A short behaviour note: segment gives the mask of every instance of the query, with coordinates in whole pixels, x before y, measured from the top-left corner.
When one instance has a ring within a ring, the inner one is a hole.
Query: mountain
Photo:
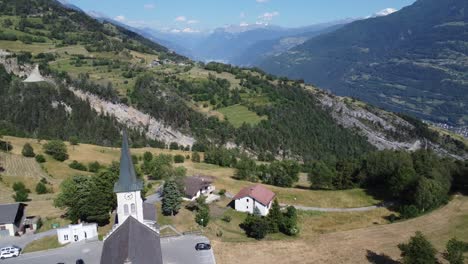
[[[312,27],[307,28],[307,32],[296,35],[287,36],[275,39],[259,41],[246,48],[239,54],[229,61],[231,64],[245,66],[255,66],[268,57],[278,55],[289,50],[290,49],[299,45],[316,36],[334,31],[340,28],[345,24],[350,22],[353,20],[347,20],[346,21],[342,21],[336,23],[330,23],[322,24]]]
[[[468,124],[468,74],[468,12],[468,2],[464,0],[419,0],[412,5],[390,15],[353,22],[331,33],[316,37],[282,54],[269,57],[259,64],[261,68],[271,73],[304,80],[344,96],[352,96],[392,111],[405,112],[427,120],[461,126]]]
[[[285,28],[273,25],[259,24],[253,24],[231,25],[216,29],[212,32],[184,33],[186,32],[165,32],[147,28],[139,29],[145,36],[166,41],[170,48],[178,52],[195,60],[206,61],[220,61],[228,63],[233,63],[237,65],[252,65],[256,60],[249,60],[248,57],[258,51],[267,53],[272,52],[284,51],[296,44],[303,42],[310,37],[315,36],[330,29],[337,27],[342,24],[349,23],[351,19],[343,20],[303,27],[295,28]],[[292,39],[285,40],[283,39],[290,37]]]
[[[120,129],[126,126],[130,131],[135,145],[193,149],[199,151],[211,150],[216,146],[244,150],[253,155],[270,159],[290,158],[304,161],[321,160],[332,162],[358,157],[377,149],[416,149],[430,146],[439,152],[463,156],[467,149],[463,143],[450,137],[439,135],[417,120],[387,112],[348,98],[337,97],[311,86],[266,74],[260,70],[235,67],[219,63],[202,64],[193,62],[146,38],[117,24],[92,18],[81,11],[67,8],[53,0],[2,0],[0,4],[0,20],[3,26],[0,37],[0,133],[48,139],[66,139],[76,135],[84,142],[106,145],[114,145]],[[33,69],[39,64],[39,72]]]

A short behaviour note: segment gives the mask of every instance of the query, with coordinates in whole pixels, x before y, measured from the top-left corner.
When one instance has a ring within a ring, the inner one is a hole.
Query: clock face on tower
[[[127,193],[129,194],[125,194],[124,197],[126,200],[130,200],[133,199],[133,194],[131,193]]]

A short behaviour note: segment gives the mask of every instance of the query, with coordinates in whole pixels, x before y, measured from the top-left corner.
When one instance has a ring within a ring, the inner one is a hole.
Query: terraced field
[[[48,178],[48,175],[44,172],[39,164],[32,158],[25,158],[25,157],[13,154],[9,154],[0,152],[0,164],[5,168],[5,172],[2,173],[3,176],[18,178],[27,178],[39,180],[44,177]]]

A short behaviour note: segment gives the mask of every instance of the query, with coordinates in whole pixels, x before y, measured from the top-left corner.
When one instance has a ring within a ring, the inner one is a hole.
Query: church
[[[117,196],[117,211],[115,224],[112,230],[104,239],[104,243],[101,258],[101,264],[163,264],[159,227],[156,221],[156,210],[153,204],[144,203],[140,193],[143,188],[143,181],[137,178],[129,149],[128,140],[126,132],[124,130],[120,164],[120,172],[119,179],[114,186],[114,191]]]

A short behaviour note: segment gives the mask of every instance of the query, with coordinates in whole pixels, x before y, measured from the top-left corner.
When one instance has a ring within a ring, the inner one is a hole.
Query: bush
[[[192,155],[192,162],[197,163],[199,163],[201,161],[200,154],[198,152],[194,152]]]
[[[433,246],[424,236],[421,232],[416,232],[415,236],[411,237],[409,243],[405,244],[399,244],[398,247],[401,251],[401,254],[403,258],[402,261],[403,264],[436,264],[437,262],[436,254],[437,252]]]
[[[39,163],[45,163],[46,161],[45,157],[43,155],[39,154],[35,156],[36,161]]]
[[[43,182],[40,182],[37,184],[35,189],[37,194],[44,194],[48,193],[48,190],[46,186]]]
[[[267,235],[268,231],[269,225],[268,221],[264,218],[260,216],[256,215],[248,215],[244,222],[241,224],[241,228],[245,231],[247,236],[250,237],[260,240],[264,238]]]
[[[223,216],[222,220],[228,223],[231,222],[232,218],[232,217],[228,215],[224,215],[226,216]]]
[[[88,164],[88,171],[91,172],[95,173],[99,171],[101,167],[100,163],[96,161],[97,162],[92,162]]]
[[[34,152],[34,150],[30,144],[28,143],[26,143],[23,147],[22,151],[22,155],[25,157],[34,157],[36,156]]]
[[[80,163],[75,160],[70,164],[69,163],[69,167],[73,169],[83,171],[87,171],[87,167],[81,163]]]
[[[174,158],[174,162],[177,163],[184,163],[185,161],[185,157],[183,155],[177,154],[179,155],[175,155]]]
[[[30,190],[25,187],[24,183],[20,182],[15,182],[13,185],[13,189],[15,192],[16,193],[12,196],[16,202],[25,202],[29,200],[28,195],[29,197]]]
[[[78,145],[79,144],[79,140],[78,137],[74,136],[71,136],[69,139],[70,144],[74,146]]]
[[[63,141],[55,140],[53,140],[44,145],[44,152],[49,155],[53,157],[55,159],[59,161],[64,161],[68,159],[67,147]]]
[[[458,239],[453,238],[448,242],[446,247],[446,251],[444,254],[444,258],[451,264],[463,264],[464,262],[464,255],[463,257],[464,251],[467,251],[465,243],[457,240]]]
[[[222,189],[221,190],[220,189],[218,193],[220,196],[224,196],[226,193],[226,189]]]

